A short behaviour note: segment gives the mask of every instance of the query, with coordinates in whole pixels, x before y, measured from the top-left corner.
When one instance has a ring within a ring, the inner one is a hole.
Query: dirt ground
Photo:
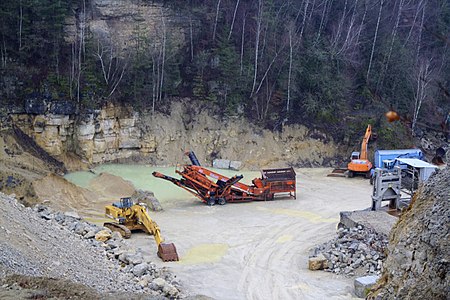
[[[352,179],[325,177],[331,169],[297,169],[297,199],[278,199],[266,202],[256,202],[208,207],[187,192],[184,199],[177,199],[162,212],[153,213],[152,217],[158,223],[167,242],[175,242],[180,258],[179,262],[164,263],[156,257],[156,246],[153,238],[141,233],[133,234],[131,241],[143,250],[144,254],[161,266],[166,266],[172,269],[190,294],[199,294],[218,299],[353,299],[353,279],[320,271],[313,272],[307,269],[309,250],[319,244],[327,241],[334,237],[340,211],[364,209],[370,206],[371,187],[366,179],[358,178]],[[102,209],[100,203],[94,203],[95,207]],[[90,221],[100,222],[103,220],[94,218]],[[90,189],[97,189],[95,184],[91,184]],[[172,185],[169,189],[180,189]]]

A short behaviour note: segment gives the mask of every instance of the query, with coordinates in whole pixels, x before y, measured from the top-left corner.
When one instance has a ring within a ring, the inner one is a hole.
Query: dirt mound
[[[96,192],[106,197],[117,200],[121,197],[127,197],[132,195],[136,191],[132,183],[121,178],[121,177],[117,176],[107,173],[101,173],[98,177],[94,178],[90,183],[88,189]]]
[[[96,193],[83,188],[79,187],[68,181],[66,179],[54,174],[50,174],[42,178],[33,182],[33,187],[39,200],[54,209],[62,211],[66,211],[71,210],[75,211],[82,210],[83,208],[87,208],[99,197]]]
[[[450,254],[450,225],[449,221],[450,211],[450,168],[448,167],[435,173],[415,196],[408,211],[403,214],[391,232],[388,250],[388,255],[380,285],[371,297],[378,299],[447,299],[450,292],[450,264],[449,260]]]
[[[59,176],[54,174],[50,174],[33,182],[33,187],[36,194],[37,198],[48,206],[60,211],[76,211],[83,216],[98,216],[103,214],[104,206],[113,202],[117,201],[122,197],[131,196],[135,191],[133,184],[117,176],[106,173],[101,173],[98,177],[94,178],[90,183],[87,189],[78,186]]]

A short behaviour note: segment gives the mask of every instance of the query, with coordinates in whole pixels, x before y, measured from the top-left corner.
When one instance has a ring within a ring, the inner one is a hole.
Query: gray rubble
[[[380,274],[383,268],[383,263],[386,257],[385,252],[388,243],[388,239],[384,234],[380,234],[368,228],[358,225],[357,227],[347,228],[342,228],[338,229],[336,238],[313,249],[309,260],[316,260],[321,257],[325,257],[326,261],[320,263],[325,271],[337,274],[343,274],[351,276],[357,275],[358,276],[368,274]]]
[[[108,229],[80,220],[77,215],[57,212],[43,205],[37,205],[33,208],[25,207],[14,198],[0,193],[0,201],[2,205],[0,212],[0,230],[4,233],[0,238],[0,273],[0,277],[16,274],[28,276],[39,276],[53,278],[62,278],[91,287],[102,293],[124,292],[143,293],[149,296],[173,298],[178,298],[183,296],[176,278],[166,267],[158,268],[154,263],[144,260],[142,253],[133,249],[118,233],[111,233]],[[100,241],[94,237],[104,230],[109,231],[108,239]]]

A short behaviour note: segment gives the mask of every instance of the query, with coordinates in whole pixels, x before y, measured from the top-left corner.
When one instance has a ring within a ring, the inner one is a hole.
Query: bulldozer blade
[[[345,168],[336,168],[329,174],[326,175],[329,177],[345,177],[345,172],[349,169]]]
[[[157,255],[165,262],[170,261],[178,261],[179,259],[176,249],[175,245],[173,243],[169,243],[165,244],[166,243],[161,243],[158,247],[158,251]]]

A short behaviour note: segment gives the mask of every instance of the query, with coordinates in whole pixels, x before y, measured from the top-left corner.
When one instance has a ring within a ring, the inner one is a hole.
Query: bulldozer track
[[[126,226],[116,223],[111,222],[107,222],[103,224],[103,226],[113,231],[119,232],[122,236],[123,238],[127,239],[131,237],[131,232]]]

